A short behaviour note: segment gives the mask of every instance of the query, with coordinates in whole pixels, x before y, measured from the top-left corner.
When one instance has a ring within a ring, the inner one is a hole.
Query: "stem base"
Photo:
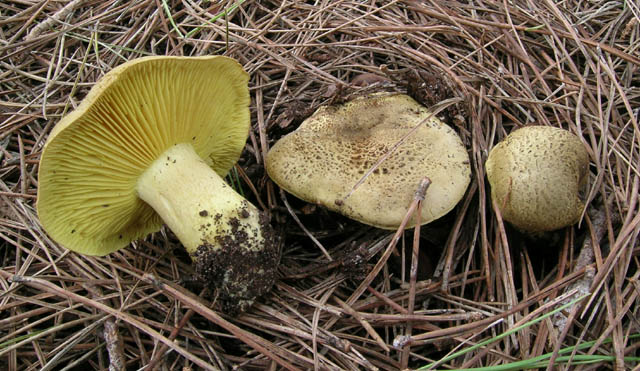
[[[189,143],[181,143],[173,146],[163,153],[138,180],[137,188],[138,196],[153,208],[180,240],[193,259],[197,275],[204,284],[210,286],[228,310],[243,310],[249,307],[254,299],[269,290],[275,280],[275,274],[279,258],[276,238],[266,216],[236,192],[214,171],[201,159]]]

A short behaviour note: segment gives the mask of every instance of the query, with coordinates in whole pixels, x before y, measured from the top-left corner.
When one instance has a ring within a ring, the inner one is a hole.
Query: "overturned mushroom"
[[[422,178],[429,177],[432,182],[423,204],[421,223],[427,223],[448,213],[461,199],[470,181],[469,157],[458,135],[429,111],[409,97],[401,94],[377,94],[359,98],[340,106],[323,106],[303,122],[298,129],[279,140],[267,155],[266,168],[271,179],[281,187],[303,200],[319,204],[366,224],[386,229],[398,228],[404,217]],[[378,167],[374,166],[383,158]]]
[[[541,232],[555,230],[576,223],[579,219],[584,206],[579,197],[580,188],[586,178],[589,161],[588,155],[584,146],[578,137],[563,129],[543,126],[529,126],[514,131],[492,149],[485,165],[493,199],[499,208],[504,219],[523,231],[532,232]]]
[[[262,213],[225,183],[223,177],[236,162],[245,144],[250,125],[247,75],[238,63],[227,57],[145,57],[128,62],[107,73],[92,89],[76,110],[65,117],[53,128],[40,160],[37,210],[41,223],[51,237],[70,250],[89,255],[105,255],[126,246],[132,241],[158,230],[164,222],[171,228],[193,258],[196,271],[201,279],[219,289],[220,297],[229,308],[245,309],[255,298],[268,290],[274,281],[278,256],[272,229]]]

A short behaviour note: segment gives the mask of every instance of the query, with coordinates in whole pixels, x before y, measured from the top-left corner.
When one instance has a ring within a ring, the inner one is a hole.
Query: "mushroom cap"
[[[250,126],[248,75],[234,59],[218,56],[196,57],[158,57],[140,58],[127,62],[112,70],[96,83],[81,104],[54,127],[45,145],[40,162],[37,208],[40,222],[52,238],[71,250],[89,255],[104,255],[124,247],[132,241],[160,229],[164,222],[149,205],[139,199],[135,190],[138,178],[165,150],[178,143],[190,143],[203,160],[223,177],[237,160],[245,144]]]
[[[456,132],[407,95],[399,94],[375,94],[353,100],[343,105],[321,107],[301,124],[297,130],[280,139],[269,152],[266,159],[266,170],[275,183],[292,194],[308,202],[317,203],[363,223],[385,229],[395,229],[400,225],[422,179],[427,176],[432,182],[426,193],[421,216],[421,224],[435,220],[450,211],[462,198],[470,181],[469,157],[463,144]],[[350,195],[346,197],[363,176],[389,151],[393,152]],[[411,221],[409,227],[416,223]]]
[[[578,137],[563,129],[544,126],[529,126],[515,130],[491,150],[485,165],[491,188],[492,197],[500,209],[503,219],[526,232],[541,232],[555,230],[576,223],[579,219],[584,207],[579,197],[580,188],[586,178],[589,161],[588,153]]]

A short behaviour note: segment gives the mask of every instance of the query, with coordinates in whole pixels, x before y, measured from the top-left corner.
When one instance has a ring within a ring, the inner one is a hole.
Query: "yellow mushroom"
[[[503,219],[526,232],[541,232],[555,230],[576,223],[579,219],[584,207],[579,197],[579,192],[588,172],[589,157],[584,146],[578,137],[564,129],[542,126],[529,126],[514,131],[492,149],[485,165],[493,199],[500,209]]]
[[[250,127],[248,77],[236,60],[224,57],[147,57],[129,61],[107,73],[91,90],[81,104],[54,127],[44,148],[40,163],[37,209],[41,224],[52,238],[70,250],[89,255],[105,255],[126,246],[132,241],[159,230],[164,222],[174,232],[194,260],[196,271],[202,279],[219,289],[221,299],[226,300],[229,307],[246,308],[254,298],[268,290],[274,281],[278,255],[272,230],[262,213],[225,183],[223,178],[237,160],[244,146]]]
[[[427,223],[448,213],[462,198],[470,181],[469,157],[457,133],[408,96],[401,94],[376,94],[356,99],[343,105],[321,107],[296,130],[279,140],[267,154],[266,169],[272,180],[285,190],[306,201],[319,204],[363,223],[385,229],[396,229],[404,217],[422,178],[429,177],[431,181],[423,205],[421,223]],[[388,155],[362,183],[357,184],[377,162]]]

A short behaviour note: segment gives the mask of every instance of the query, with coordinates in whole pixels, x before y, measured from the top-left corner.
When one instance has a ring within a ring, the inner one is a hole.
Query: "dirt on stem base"
[[[243,224],[238,218],[229,218],[230,234],[216,236],[217,247],[206,243],[199,246],[193,256],[197,279],[211,288],[211,292],[217,293],[217,300],[222,310],[228,314],[232,314],[245,311],[253,304],[254,300],[269,291],[275,281],[277,274],[277,268],[280,258],[278,247],[278,239],[266,215],[261,214],[259,218],[260,232],[264,239],[262,248],[254,248],[259,242],[242,228]]]

